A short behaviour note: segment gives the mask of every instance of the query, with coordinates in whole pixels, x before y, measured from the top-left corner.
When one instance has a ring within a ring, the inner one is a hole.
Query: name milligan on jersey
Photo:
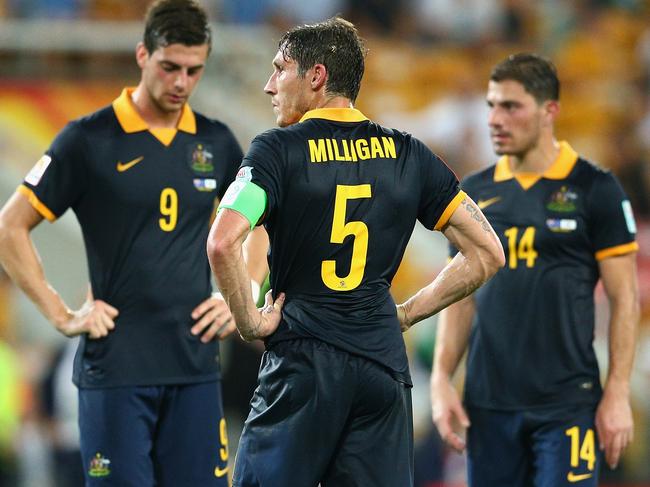
[[[363,160],[381,158],[397,158],[394,139],[391,137],[371,137],[367,139],[360,138],[351,140],[343,139],[324,138],[318,139],[308,139],[310,158],[311,163],[319,163],[332,161],[345,162],[356,162]]]

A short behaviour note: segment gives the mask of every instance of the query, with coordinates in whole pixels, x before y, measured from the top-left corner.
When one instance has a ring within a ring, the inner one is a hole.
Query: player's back
[[[448,205],[458,192],[456,178],[443,162],[410,135],[385,128],[368,120],[355,110],[316,110],[304,121],[287,129],[269,131],[255,140],[243,165],[252,165],[251,178],[265,188],[269,199],[266,222],[272,244],[270,260],[272,288],[287,293],[283,322],[271,341],[297,336],[315,337],[351,352],[367,356],[383,363],[407,380],[407,370],[402,338],[389,288],[417,219],[431,229],[435,227]]]

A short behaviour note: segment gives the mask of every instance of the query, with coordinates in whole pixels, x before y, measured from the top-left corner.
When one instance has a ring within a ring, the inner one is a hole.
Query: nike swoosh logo
[[[478,206],[481,210],[501,200],[501,196],[497,196],[486,200],[478,200],[477,204]]]
[[[141,156],[126,163],[122,163],[118,160],[117,166],[117,170],[118,172],[122,172],[126,171],[143,160],[144,156]]]
[[[580,474],[574,474],[573,472],[569,472],[567,475],[567,480],[572,483],[578,482],[584,480],[591,478],[593,475],[592,473]]]
[[[217,466],[214,471],[214,473],[215,477],[219,478],[222,477],[228,473],[229,467],[227,466],[223,468],[221,468]]]

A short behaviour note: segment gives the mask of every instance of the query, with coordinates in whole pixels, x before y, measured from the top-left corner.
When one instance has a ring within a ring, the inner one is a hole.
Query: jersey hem
[[[446,225],[448,221],[457,208],[460,204],[467,196],[465,192],[461,190],[456,195],[447,206],[437,222],[434,227],[434,230],[439,230]]]
[[[29,202],[32,206],[38,213],[49,221],[54,222],[57,218],[55,214],[44,204],[38,198],[33,191],[33,190],[22,184],[17,188],[17,192],[21,194],[27,198]]]
[[[595,253],[595,258],[599,261],[609,257],[622,255],[638,251],[639,249],[638,243],[635,241],[629,243],[607,248],[600,250]]]
[[[115,382],[104,384],[87,384],[83,379],[73,378],[73,382],[79,389],[100,389],[124,387],[136,387],[157,386],[182,385],[208,382],[221,380],[221,374],[218,372],[212,374],[193,377],[175,378],[144,381],[133,381]]]
[[[504,405],[486,404],[480,404],[464,401],[464,405],[470,408],[500,411],[511,411],[534,410],[550,408],[565,407],[569,408],[577,406],[594,407],[600,402],[600,397],[581,400],[568,400],[554,401],[525,405],[512,405],[508,406]]]

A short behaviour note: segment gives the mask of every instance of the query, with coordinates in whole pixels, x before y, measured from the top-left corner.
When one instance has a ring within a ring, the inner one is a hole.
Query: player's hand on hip
[[[107,336],[109,332],[115,328],[114,320],[119,314],[117,309],[102,300],[94,300],[88,299],[79,310],[71,312],[70,319],[58,327],[59,331],[66,336],[71,337],[86,333],[90,339],[97,339]]]
[[[406,308],[404,304],[397,304],[396,307],[397,316],[400,324],[400,328],[402,333],[406,331],[412,326],[408,317]]]
[[[219,293],[213,293],[212,296],[201,303],[193,310],[191,315],[194,320],[198,320],[191,328],[192,335],[201,335],[201,341],[206,344],[215,338],[224,339],[236,330],[236,323],[227,304]]]
[[[458,394],[456,390],[449,380],[445,379],[436,380],[431,382],[430,390],[432,409],[432,419],[441,437],[446,444],[459,453],[463,452],[466,446],[464,438],[466,430],[471,424],[462,405]]]
[[[610,468],[616,468],[623,453],[628,444],[633,440],[633,432],[634,426],[631,408],[627,393],[620,393],[606,387],[600,403],[597,409],[595,421],[600,449],[605,451],[605,459]]]
[[[261,319],[258,332],[258,338],[263,338],[270,335],[276,331],[282,319],[282,310],[286,297],[285,293],[280,293],[274,301],[271,289],[265,295],[265,303],[263,307],[259,309],[260,317]]]

